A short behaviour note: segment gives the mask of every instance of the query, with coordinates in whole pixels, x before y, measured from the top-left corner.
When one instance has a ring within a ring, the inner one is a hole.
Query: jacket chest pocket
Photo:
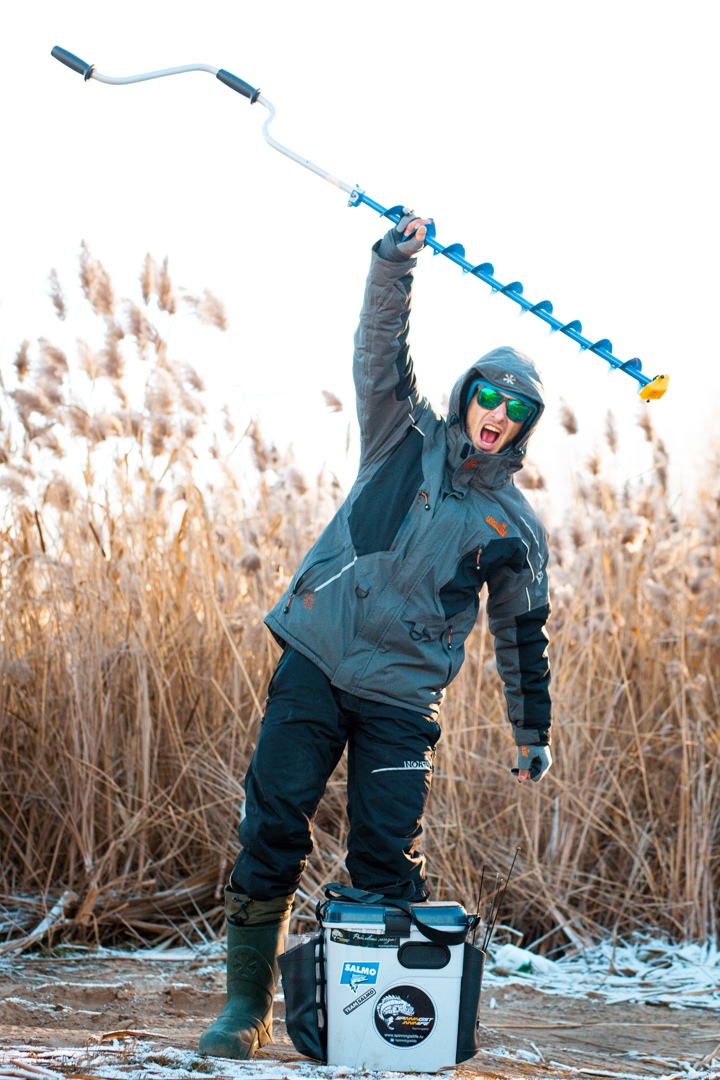
[[[486,578],[486,569],[483,557],[484,551],[483,547],[478,545],[462,555],[458,562],[453,577],[443,585],[439,591],[439,598],[446,620],[450,621],[460,612],[473,604],[477,607],[479,602],[479,594]]]
[[[301,592],[312,594],[322,588],[342,573],[335,573],[334,568],[341,550],[335,550],[314,560],[299,574],[287,595],[283,613],[287,614],[294,597]]]
[[[489,577],[500,569],[504,569],[514,575],[522,572],[527,566],[527,548],[517,536],[500,539],[490,539],[461,556],[452,579],[442,586],[438,595],[446,618],[449,622],[460,612],[474,604],[477,611],[480,590]]]

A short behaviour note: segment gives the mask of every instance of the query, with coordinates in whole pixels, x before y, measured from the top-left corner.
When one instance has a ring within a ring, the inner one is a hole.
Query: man
[[[200,1039],[200,1052],[246,1059],[270,1039],[273,994],[294,893],[312,847],[312,823],[325,786],[347,743],[349,831],[347,865],[354,887],[416,902],[426,900],[425,861],[418,849],[440,727],[437,718],[444,692],[464,661],[464,642],[476,621],[481,586],[488,584],[487,611],[518,755],[516,773],[520,782],[540,779],[551,765],[549,675],[544,627],[549,612],[546,574],[547,550],[543,526],[511,478],[523,463],[527,442],[543,411],[542,383],[531,360],[507,346],[485,355],[455,384],[446,421],[419,395],[407,343],[413,270],[430,220],[408,214],[375,245],[355,344],[354,371],[361,436],[360,472],[347,499],[304,559],[287,592],[265,620],[284,650],[269,687],[266,713],[246,781],[246,813],[238,831],[242,847],[225,893],[228,928],[228,1002],[222,1014]]]

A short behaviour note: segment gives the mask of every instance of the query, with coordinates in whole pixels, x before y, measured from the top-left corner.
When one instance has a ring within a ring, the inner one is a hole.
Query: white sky
[[[24,337],[76,335],[78,321],[60,326],[46,297],[48,269],[56,266],[75,312],[83,306],[74,286],[81,238],[110,271],[120,294],[137,296],[143,254],[168,255],[174,281],[196,292],[207,286],[226,302],[231,332],[203,331],[200,357],[179,339],[221,401],[230,401],[241,419],[254,414],[279,444],[294,443],[300,465],[312,471],[323,461],[348,483],[355,458],[344,451],[351,410],[350,351],[371,244],[386,227],[366,208],[347,210],[343,194],[268,148],[259,132],[266,112],[200,72],[122,88],[87,82],[49,57],[57,43],[113,76],[196,62],[224,67],[259,87],[278,109],[275,137],[388,206],[402,202],[436,218],[439,241],[464,243],[470,261],[492,261],[501,281],[521,280],[532,302],[550,298],[560,319],[580,318],[587,337],[610,337],[618,357],[641,356],[646,374],[671,373],[669,394],[648,407],[670,450],[677,480],[688,488],[709,459],[720,397],[720,359],[716,333],[718,292],[717,17],[711,3],[483,1],[345,4],[324,0],[268,3],[40,0],[2,8],[0,30],[5,46],[0,78],[3,162],[0,213],[0,365],[9,383],[13,354]],[[498,344],[513,344],[539,360],[550,406],[530,454],[563,493],[568,463],[583,456],[602,435],[607,409],[613,407],[622,434],[619,476],[635,476],[648,465],[636,424],[637,384],[576,347],[443,259],[426,252],[418,269],[411,341],[421,386],[436,403],[474,358]],[[561,396],[579,413],[581,436],[558,435],[557,406]],[[350,412],[327,414],[321,390],[337,393]]]

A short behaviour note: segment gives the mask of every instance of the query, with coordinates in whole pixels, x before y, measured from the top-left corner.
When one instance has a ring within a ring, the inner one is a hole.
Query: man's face
[[[491,410],[481,408],[474,393],[466,411],[465,422],[465,430],[476,449],[491,453],[497,453],[509,445],[522,429],[524,422],[514,422],[507,417],[506,402],[504,398],[497,407]]]

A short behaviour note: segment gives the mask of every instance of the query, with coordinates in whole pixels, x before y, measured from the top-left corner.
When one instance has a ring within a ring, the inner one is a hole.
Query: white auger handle
[[[114,77],[103,75],[97,71],[94,64],[89,64],[63,48],[56,46],[51,51],[51,55],[72,70],[82,75],[85,81],[91,79],[108,84],[121,85],[144,81],[192,71],[202,71],[212,74],[224,84],[249,99],[252,105],[258,98],[261,92],[239,77],[223,69],[203,64],[194,64],[160,70],[127,77]]]
[[[82,75],[85,81],[92,80],[114,85],[124,85],[192,71],[202,71],[212,74],[221,82],[248,99],[251,105],[257,101],[263,105],[269,114],[263,126],[262,133],[269,145],[284,155],[350,195],[355,190],[353,186],[339,179],[331,173],[275,140],[269,133],[269,128],[276,115],[276,110],[270,101],[262,95],[260,91],[239,77],[226,70],[203,64],[194,64],[160,70],[127,77],[112,77],[104,75],[97,71],[94,64],[89,64],[63,48],[56,46],[51,50],[51,55],[72,70]]]

